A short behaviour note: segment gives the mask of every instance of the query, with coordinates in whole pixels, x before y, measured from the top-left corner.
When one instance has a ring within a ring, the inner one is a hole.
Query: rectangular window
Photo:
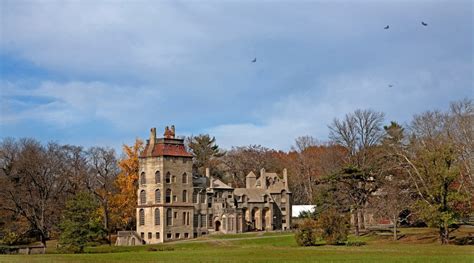
[[[193,191],[192,202],[194,203],[198,203],[197,192],[195,191],[197,190]]]
[[[206,200],[205,201],[206,197],[205,193],[200,193],[200,203],[203,203],[204,204]]]
[[[185,233],[184,236],[184,238],[189,238],[189,233]]]
[[[177,202],[177,196],[175,195],[173,195],[173,202]]]
[[[186,225],[186,212],[183,212],[182,215],[182,224],[185,225]]]
[[[161,233],[157,232],[155,234],[156,239],[160,239],[160,234]]]
[[[208,220],[209,220],[208,223],[208,228],[213,228],[213,214],[210,214]]]
[[[199,215],[198,214],[194,214],[193,219],[193,225],[194,227],[198,227],[199,217]]]
[[[148,239],[152,239],[152,233],[150,232],[148,232]]]
[[[178,212],[174,212],[174,218],[176,219],[178,216]]]
[[[180,233],[176,233],[175,236],[176,239],[179,239],[180,237]]]
[[[172,234],[170,233],[167,234],[167,239],[172,239]]]
[[[286,207],[283,206],[281,209],[281,211],[286,211]]]
[[[188,225],[189,227],[190,223],[190,214],[191,213],[187,212],[186,225]]]
[[[200,227],[205,227],[206,221],[207,223],[206,219],[206,215],[205,214],[201,214]]]
[[[145,236],[144,237],[144,232],[141,232],[140,235],[142,240],[143,240]]]
[[[282,223],[286,223],[286,219],[282,219]]]

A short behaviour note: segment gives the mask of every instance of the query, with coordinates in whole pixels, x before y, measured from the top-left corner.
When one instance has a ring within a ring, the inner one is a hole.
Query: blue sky
[[[96,145],[109,146],[119,149],[122,143],[132,144],[136,137],[147,138],[150,126],[162,131],[165,125],[175,124],[179,135],[208,133],[216,137],[218,144],[225,148],[239,145],[258,144],[287,151],[297,136],[311,135],[323,141],[328,139],[328,123],[358,108],[369,109],[386,112],[386,121],[408,122],[413,114],[432,109],[447,109],[450,101],[473,97],[473,1],[60,1],[4,1],[0,3],[0,103],[0,137],[33,137],[45,142],[50,140],[86,146]],[[421,26],[421,21],[428,22],[428,27]],[[258,63],[250,63],[255,56]],[[382,29],[389,24],[390,30]]]

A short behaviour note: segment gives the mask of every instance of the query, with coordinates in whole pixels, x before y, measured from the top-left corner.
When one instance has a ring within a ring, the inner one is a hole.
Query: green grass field
[[[130,247],[117,247],[111,246],[89,247],[84,254],[56,254],[53,246],[48,247],[48,254],[42,255],[18,255],[0,256],[0,262],[321,262],[443,262],[474,262],[474,246],[462,246],[454,245],[442,246],[437,243],[435,230],[425,229],[407,229],[402,232],[403,238],[395,242],[388,237],[375,235],[356,238],[351,236],[351,240],[366,241],[366,245],[357,247],[341,246],[298,247],[292,233],[250,233],[235,235],[226,235],[210,236],[190,241],[153,245]],[[465,230],[458,233],[464,235],[469,234]],[[152,247],[159,251],[149,251]]]

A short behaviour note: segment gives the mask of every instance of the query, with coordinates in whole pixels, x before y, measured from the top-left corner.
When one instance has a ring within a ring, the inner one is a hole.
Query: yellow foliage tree
[[[139,156],[144,147],[143,141],[137,138],[133,146],[123,145],[123,151],[124,155],[119,163],[120,172],[116,179],[115,183],[118,189],[118,193],[113,198],[113,205],[112,210],[115,217],[118,228],[131,230],[135,228],[136,220],[136,212],[135,212],[137,201],[137,197],[139,164]]]

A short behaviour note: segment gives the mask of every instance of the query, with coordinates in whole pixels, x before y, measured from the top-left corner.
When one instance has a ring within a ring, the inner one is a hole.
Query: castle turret
[[[256,175],[252,172],[250,172],[246,177],[246,188],[255,188],[256,180]]]

